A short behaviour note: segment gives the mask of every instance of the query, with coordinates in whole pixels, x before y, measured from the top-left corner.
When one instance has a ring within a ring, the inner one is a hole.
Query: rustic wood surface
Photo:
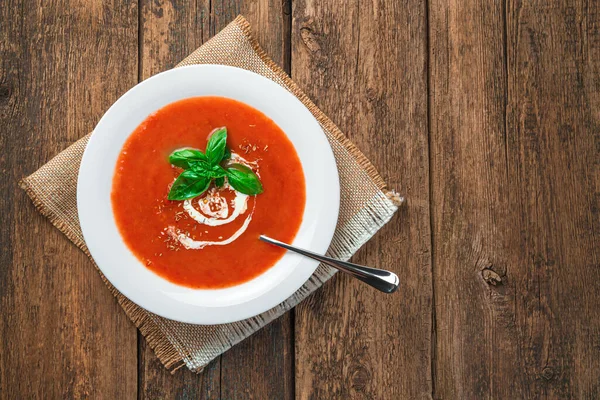
[[[430,2],[430,125],[432,224],[436,337],[434,356],[434,394],[441,398],[598,398],[600,394],[600,257],[600,8],[598,2],[549,2],[545,1],[457,2],[437,0]]]
[[[0,397],[11,399],[45,398],[134,398],[137,391],[137,332],[84,254],[38,213],[25,193],[19,189],[17,182],[92,129],[104,111],[137,81],[137,5],[118,0],[106,7],[100,2],[85,4],[79,1],[35,0],[31,1],[9,0],[0,3],[0,182],[1,188],[0,260]]]
[[[0,398],[145,398],[258,399],[403,398],[600,398],[600,28],[600,4],[587,0],[420,1],[310,0],[198,0],[188,1],[4,0],[0,5],[0,246]],[[115,301],[85,256],[40,215],[16,183],[90,130],[110,104],[134,84],[175,64],[241,13],[246,16],[262,46],[369,157],[390,186],[407,197],[407,205],[353,258],[356,262],[393,269],[401,276],[402,288],[393,296],[380,295],[343,276],[338,276],[300,306],[217,359],[198,376],[182,368],[171,376],[162,366]]]
[[[431,255],[428,172],[426,42],[426,10],[424,2],[357,2],[347,6],[341,13],[339,2],[312,0],[293,1],[292,52],[292,77],[375,164],[387,183],[409,199],[406,206],[353,258],[357,263],[391,269],[401,277],[402,288],[391,297],[365,288],[362,283],[347,276],[340,276],[296,309],[296,397],[304,399],[318,399],[355,397],[384,399],[421,398],[431,395],[430,367],[432,312]]]

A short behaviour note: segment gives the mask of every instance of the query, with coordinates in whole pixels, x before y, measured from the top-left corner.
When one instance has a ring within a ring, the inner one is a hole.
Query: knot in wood
[[[554,370],[550,367],[545,367],[542,371],[541,376],[546,380],[550,380],[554,378],[555,374]]]
[[[8,102],[8,101],[10,97],[11,91],[10,87],[6,84],[0,84],[0,104],[3,103]]]
[[[301,38],[306,47],[313,53],[318,53],[321,51],[321,47],[318,41],[317,35],[313,33],[313,30],[309,27],[305,26],[300,29]]]
[[[353,365],[350,369],[350,384],[353,389],[357,391],[363,391],[367,387],[371,380],[371,376],[368,370],[362,365],[356,364],[358,365]]]
[[[482,276],[484,280],[484,281],[490,285],[496,286],[502,284],[502,277],[497,273],[493,270],[489,268],[484,268],[482,271]]]

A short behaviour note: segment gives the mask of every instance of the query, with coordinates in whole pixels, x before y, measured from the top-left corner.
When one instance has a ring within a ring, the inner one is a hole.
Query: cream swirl
[[[233,202],[233,211],[229,217],[221,220],[223,213],[221,211],[225,208],[225,216],[227,216],[228,208],[226,200],[220,196],[218,191],[214,190],[206,196],[197,201],[202,212],[193,207],[192,200],[184,200],[183,207],[188,215],[198,223],[210,226],[218,226],[227,224],[233,221],[240,215],[245,213],[247,208],[248,195],[235,191],[236,196]],[[220,207],[217,211],[211,211],[211,206]],[[227,183],[224,189],[234,190]],[[210,213],[204,210],[208,208]],[[209,217],[203,214],[211,214]]]
[[[201,224],[209,226],[219,226],[231,223],[241,215],[246,213],[248,206],[248,200],[249,196],[233,189],[226,180],[225,185],[220,189],[212,188],[203,198],[197,199],[191,199],[183,201],[183,208],[190,218]],[[169,235],[180,243],[187,249],[201,249],[207,246],[218,245],[226,245],[234,241],[245,232],[252,219],[256,202],[254,204],[253,209],[247,217],[241,227],[228,238],[220,241],[201,241],[192,239],[188,233],[181,232],[173,226],[168,226],[167,231]],[[258,173],[258,163],[248,161],[236,153],[232,153],[231,161],[245,165]],[[229,207],[225,198],[220,193],[225,190],[235,191],[235,197],[231,202],[233,209],[229,215]],[[195,202],[200,210],[193,206]]]

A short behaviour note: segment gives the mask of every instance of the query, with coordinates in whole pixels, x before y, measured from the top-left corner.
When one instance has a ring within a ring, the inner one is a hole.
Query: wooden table
[[[4,0],[0,8],[0,205],[3,219],[0,225],[0,398],[204,398],[208,399],[459,398],[599,398],[600,386],[600,2],[589,0],[558,1],[342,0],[208,0],[180,1]],[[38,213],[16,183],[91,129],[109,106],[136,82],[169,68],[241,13],[249,19],[262,45],[373,162],[390,185],[408,198],[407,206],[354,257],[354,262],[394,269],[401,277],[403,287],[393,296],[382,295],[340,275],[303,304],[210,364],[204,373],[196,375],[182,368],[172,376],[162,367],[85,257]]]

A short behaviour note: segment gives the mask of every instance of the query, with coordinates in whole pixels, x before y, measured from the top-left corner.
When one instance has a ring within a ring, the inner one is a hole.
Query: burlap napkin
[[[205,63],[230,65],[253,71],[269,78],[281,85],[297,96],[319,121],[331,144],[339,170],[341,189],[341,201],[338,225],[328,254],[339,259],[347,260],[387,222],[396,211],[401,199],[392,192],[386,191],[385,183],[368,160],[312,102],[283,71],[264,52],[250,33],[250,26],[244,18],[240,16],[223,30],[181,62],[179,66]],[[336,271],[321,265],[307,283],[292,296],[276,307],[258,316],[242,321],[224,325],[206,326],[192,325],[169,320],[148,312],[130,301],[121,294],[103,277],[105,282],[129,317],[139,329],[166,368],[174,370],[184,365],[191,370],[198,372],[213,359],[295,306],[329,279]],[[76,187],[79,164],[90,135],[76,142],[30,176],[20,182],[41,213],[89,256],[79,224],[76,203]]]

